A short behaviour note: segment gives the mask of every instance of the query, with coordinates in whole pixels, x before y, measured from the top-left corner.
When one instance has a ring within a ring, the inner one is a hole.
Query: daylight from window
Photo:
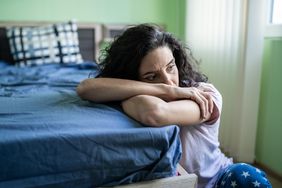
[[[273,0],[272,9],[272,18],[271,20],[272,24],[282,24],[282,0]]]

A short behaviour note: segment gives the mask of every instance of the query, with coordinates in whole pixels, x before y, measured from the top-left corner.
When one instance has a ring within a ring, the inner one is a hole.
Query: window
[[[282,37],[282,0],[265,0],[265,3],[266,1],[268,6],[267,15],[267,21],[265,29],[265,37]]]
[[[282,0],[271,0],[271,4],[270,9],[271,7],[270,16],[270,23],[273,24],[282,24]]]

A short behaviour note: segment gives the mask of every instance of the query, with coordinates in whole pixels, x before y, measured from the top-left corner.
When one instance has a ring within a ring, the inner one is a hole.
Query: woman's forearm
[[[122,106],[125,113],[134,119],[146,125],[153,126],[162,126],[166,125],[175,124],[183,126],[193,125],[201,123],[206,120],[210,118],[210,116],[205,119],[201,119],[200,109],[197,103],[191,100],[180,100],[168,102],[164,101],[157,97],[145,95],[138,95],[122,102]]]
[[[183,88],[177,86],[169,85],[161,83],[149,83],[131,80],[111,78],[90,78],[83,81],[78,85],[77,89],[77,93],[82,99],[89,100],[95,102],[100,102],[121,101],[126,100],[132,97],[139,95],[148,95],[152,96],[157,97],[165,101],[173,101],[183,99],[187,99],[195,101],[199,106],[201,110],[202,118],[204,118],[212,111],[213,107],[213,102],[209,94],[200,90],[196,88],[191,87]]]
[[[92,101],[97,102],[104,102],[124,100],[137,95],[150,95],[158,97],[164,100],[173,100],[175,96],[173,87],[163,84],[154,84],[137,81],[121,79],[109,78],[90,78],[83,81],[78,85],[77,90],[78,95],[83,99]]]

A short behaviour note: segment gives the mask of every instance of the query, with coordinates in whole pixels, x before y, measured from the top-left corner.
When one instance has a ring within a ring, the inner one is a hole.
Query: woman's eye
[[[169,72],[172,72],[174,70],[174,66],[176,65],[171,65],[167,67],[167,71]]]
[[[149,81],[153,81],[156,77],[156,75],[151,75],[144,78]]]

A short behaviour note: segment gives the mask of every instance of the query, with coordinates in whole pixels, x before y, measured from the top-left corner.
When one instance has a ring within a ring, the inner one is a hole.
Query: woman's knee
[[[272,187],[266,176],[265,172],[251,165],[244,163],[237,163],[230,166],[221,177],[220,187]],[[226,185],[224,186],[221,185]]]

